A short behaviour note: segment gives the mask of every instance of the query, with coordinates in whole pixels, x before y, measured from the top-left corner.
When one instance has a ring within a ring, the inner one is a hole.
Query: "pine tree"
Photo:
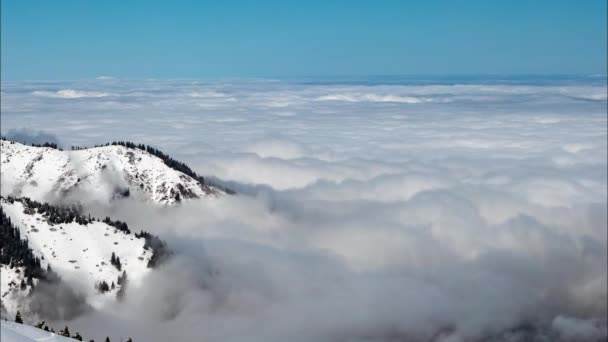
[[[27,287],[26,283],[24,279],[21,279],[20,288],[21,290],[25,290]]]
[[[132,338],[130,336],[129,339],[125,342],[133,342]]]
[[[64,330],[60,331],[60,333],[61,335],[66,337],[70,337],[70,333],[68,327],[69,326],[65,326]]]
[[[110,341],[109,337],[106,337],[105,342],[110,342]]]
[[[77,340],[82,341],[83,339],[79,332],[75,332],[77,333],[72,337]]]
[[[104,293],[109,291],[110,289],[106,281],[104,279],[100,284],[99,282],[97,289],[98,287],[99,292]]]
[[[15,321],[16,323],[23,324],[23,321],[21,315],[19,311],[18,310],[16,314]]]

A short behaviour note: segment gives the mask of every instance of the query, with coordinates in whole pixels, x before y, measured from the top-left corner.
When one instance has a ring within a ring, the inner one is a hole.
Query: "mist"
[[[72,194],[69,200],[82,203],[85,211],[97,217],[110,216],[127,222],[132,231],[148,230],[167,242],[174,255],[146,278],[139,287],[129,286],[124,301],[54,322],[98,340],[131,336],[137,341],[474,341],[594,341],[607,339],[608,264],[607,231],[607,108],[605,80],[566,80],[446,84],[316,84],[281,81],[123,81],[115,79],[29,85],[10,84],[3,90],[2,129],[42,129],[69,144],[90,145],[115,140],[127,140],[154,145],[238,194],[183,202],[171,208],[144,202],[132,188],[131,197],[107,201],[84,192]],[[118,174],[107,178],[108,191],[125,186]],[[19,101],[28,101],[29,114],[17,111]]]

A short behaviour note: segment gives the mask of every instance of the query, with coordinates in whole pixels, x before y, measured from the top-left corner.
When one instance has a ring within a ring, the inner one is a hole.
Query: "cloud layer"
[[[604,79],[470,82],[405,82],[401,84],[254,80],[195,81],[129,81],[107,79],[90,81],[46,83],[14,83],[3,85],[2,132],[22,127],[50,132],[67,144],[91,144],[124,139],[151,144],[190,164],[199,174],[216,176],[242,195],[210,201],[190,202],[174,208],[157,208],[128,199],[110,206],[88,205],[96,216],[109,214],[159,234],[180,253],[137,289],[131,289],[124,304],[78,318],[69,325],[104,337],[99,321],[116,327],[113,339],[129,335],[145,341],[188,340],[235,341],[464,341],[484,338],[514,341],[542,340],[575,341],[605,338],[607,306],[607,89]],[[68,98],[37,96],[41,91],[56,94],[70,88],[77,94],[108,94],[112,96]]]

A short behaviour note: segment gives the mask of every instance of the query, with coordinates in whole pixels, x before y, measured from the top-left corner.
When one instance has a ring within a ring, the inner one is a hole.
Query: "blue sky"
[[[547,74],[606,74],[606,1],[352,1],[60,1],[2,0],[2,80],[61,79],[81,79],[106,75],[123,78],[313,77],[370,75]]]

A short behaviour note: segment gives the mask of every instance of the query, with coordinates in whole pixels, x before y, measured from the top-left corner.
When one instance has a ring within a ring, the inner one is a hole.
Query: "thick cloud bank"
[[[107,78],[84,82],[12,83],[3,85],[2,132],[23,127],[50,132],[67,144],[91,144],[125,139],[154,145],[188,163],[200,174],[215,176],[241,194],[213,200],[193,201],[171,208],[158,208],[129,198],[106,206],[89,205],[89,210],[98,216],[109,214],[161,235],[178,254],[137,288],[129,288],[125,300],[118,305],[82,315],[68,324],[101,340],[112,326],[112,340],[129,335],[141,341],[604,341],[607,337],[607,89],[605,79],[491,80],[412,81],[408,80],[275,81],[271,80],[178,81],[125,81]]]

